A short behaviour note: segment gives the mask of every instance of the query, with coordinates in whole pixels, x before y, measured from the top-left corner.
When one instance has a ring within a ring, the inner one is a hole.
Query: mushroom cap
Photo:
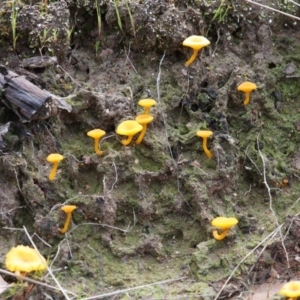
[[[47,269],[47,263],[45,258],[41,255],[35,249],[28,246],[19,245],[14,247],[7,253],[5,263],[7,269],[12,272],[17,272],[15,271],[24,272],[41,271]]]
[[[78,207],[74,205],[65,205],[61,207],[61,210],[65,212],[66,213],[70,213],[74,211],[72,210],[74,210]]]
[[[134,135],[139,132],[143,129],[143,126],[137,122],[133,120],[126,120],[119,124],[117,128],[116,129],[117,134],[129,136]]]
[[[87,134],[90,137],[95,138],[93,139],[97,138],[100,138],[106,134],[106,132],[100,129],[93,129],[95,130],[88,131]]]
[[[228,229],[237,224],[238,222],[238,220],[236,218],[232,217],[226,218],[228,217],[216,217],[211,221],[211,225],[215,227],[223,229],[223,230]]]
[[[257,87],[258,86],[254,83],[246,81],[246,82],[241,83],[237,88],[238,91],[249,92],[250,92],[256,89]]]
[[[207,138],[211,136],[212,134],[213,136],[213,132],[208,130],[200,130],[196,132],[196,134],[198,137]]]
[[[51,153],[53,154],[48,155],[46,159],[47,161],[51,163],[58,162],[64,159],[64,158],[61,154],[55,153]]]
[[[202,48],[209,45],[210,43],[210,41],[204,37],[203,36],[193,35],[187,38],[183,41],[183,45],[186,46],[190,47],[196,50],[200,50]]]
[[[279,292],[279,294],[288,297],[295,298],[300,296],[300,281],[292,281],[283,285],[283,286]]]
[[[139,105],[145,108],[148,108],[153,106],[156,105],[157,102],[153,99],[147,98],[148,99],[143,99],[139,100],[138,105]]]
[[[154,117],[150,115],[146,114],[139,114],[141,115],[137,115],[135,119],[135,121],[142,125],[145,125],[153,121]]]

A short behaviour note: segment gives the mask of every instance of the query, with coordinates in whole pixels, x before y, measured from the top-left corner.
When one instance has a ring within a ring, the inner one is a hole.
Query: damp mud
[[[299,19],[299,7],[291,2],[263,0],[259,3],[290,15],[286,15],[243,1],[165,1],[161,0],[87,1],[13,1],[0,2],[0,72],[10,70],[60,99],[70,110],[57,107],[50,116],[23,121],[21,109],[10,105],[5,94],[6,84],[0,93],[0,274],[9,285],[1,295],[2,299],[243,299],[286,299],[277,293],[285,282],[299,278],[300,181],[300,67]],[[35,246],[47,260],[50,272],[25,275],[50,286],[27,283],[4,273],[6,252],[18,245]],[[136,144],[137,134],[127,147],[122,144],[123,136],[116,134],[116,129],[121,122],[134,119],[145,110],[137,103],[144,98],[156,99],[156,105],[149,108],[153,118],[141,144]],[[226,238],[220,241],[214,239],[211,221],[218,216],[238,218],[238,224],[229,230]],[[189,67],[184,66],[194,50],[181,44],[190,35],[204,35],[211,44],[202,49]],[[48,179],[52,166],[46,159],[51,152],[64,155],[53,181]],[[94,141],[86,132],[98,128],[107,132],[100,142],[102,156],[94,153]],[[249,105],[243,105],[245,94],[236,88],[244,81],[254,82],[257,88],[251,92]],[[67,215],[60,208],[65,205],[76,205],[67,234],[60,233]],[[201,129],[214,132],[206,143],[213,158],[208,158],[203,150],[203,140],[195,134]]]

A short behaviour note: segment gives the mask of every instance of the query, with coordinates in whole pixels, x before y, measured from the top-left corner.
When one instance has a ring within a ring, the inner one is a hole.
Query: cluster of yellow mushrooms
[[[213,231],[213,236],[216,240],[220,240],[224,239],[227,235],[229,229],[238,223],[238,221],[236,218],[218,217],[211,221],[212,226],[221,229],[221,234],[216,230]],[[211,42],[209,40],[202,36],[193,35],[184,40],[183,45],[189,47],[193,48],[193,53],[189,60],[185,64],[186,68],[195,60],[197,56],[199,51],[204,47],[208,46]],[[243,104],[248,105],[250,101],[250,93],[257,88],[256,84],[251,82],[247,81],[240,84],[236,89],[245,93],[245,98]],[[203,139],[203,150],[208,158],[212,158],[212,153],[207,147],[207,139],[213,135],[213,132],[209,130],[199,130],[195,134]]]
[[[153,121],[154,117],[150,113],[150,108],[157,104],[155,100],[150,98],[148,99],[141,99],[137,104],[144,108],[144,112],[136,116],[135,120],[126,120],[119,124],[116,129],[116,133],[123,136],[127,136],[128,137],[120,141],[125,146],[129,145],[133,140],[133,136],[139,133],[139,135],[135,142],[137,144],[141,143],[145,135],[148,124]],[[199,51],[204,47],[209,45],[211,42],[202,36],[197,36],[193,35],[184,40],[183,45],[193,48],[193,54],[189,60],[184,64],[188,67],[195,59]],[[217,240],[221,240],[225,238],[229,228],[238,223],[238,219],[232,218],[218,217],[212,221],[212,225],[222,230],[222,231],[219,235],[217,231],[214,231],[213,235]],[[88,136],[94,139],[94,150],[97,155],[101,156],[103,152],[100,148],[99,144],[101,139],[106,133],[103,129],[94,129],[86,133]],[[195,134],[203,139],[202,146],[204,152],[208,158],[212,158],[212,154],[207,145],[208,138],[213,135],[213,131],[207,130],[198,130]],[[64,158],[61,154],[53,153],[47,157],[47,161],[53,164],[52,169],[49,175],[49,180],[54,181],[59,162]],[[243,91],[245,95],[244,105],[248,105],[250,100],[250,93],[258,87],[253,82],[244,82],[237,87],[238,91]],[[70,205],[62,207],[62,209],[67,215],[66,223],[63,229],[60,229],[61,234],[67,231],[71,218],[71,212],[77,207]]]
[[[47,263],[44,257],[35,249],[21,245],[12,248],[6,256],[6,268],[16,274],[25,276],[27,272],[38,271],[44,271],[47,267]],[[139,137],[135,141],[136,144],[140,144],[144,138],[148,124],[153,121],[154,117],[150,113],[150,108],[156,104],[156,101],[152,99],[142,99],[137,103],[144,108],[144,112],[136,116],[135,120],[126,120],[119,124],[116,129],[116,134],[127,136],[127,138],[120,141],[125,147],[132,142],[133,136],[139,133]],[[211,221],[211,225],[220,230],[213,230],[213,237],[217,240],[222,240],[227,236],[229,229],[238,223],[238,219],[231,217],[217,217]],[[209,45],[211,42],[204,37],[193,35],[184,40],[183,45],[193,48],[193,53],[189,60],[184,64],[187,68],[196,58],[199,51],[204,47]],[[289,300],[296,300],[300,295],[300,281],[292,281],[285,284],[279,293],[284,296],[289,297]],[[94,140],[94,150],[96,154],[100,156],[103,152],[99,145],[100,139],[107,133],[103,130],[99,129],[93,129],[86,134]],[[54,180],[57,170],[59,162],[64,158],[61,154],[53,153],[47,157],[47,161],[53,164],[49,177],[50,181]],[[250,100],[250,93],[258,87],[253,82],[243,82],[237,88],[238,91],[243,91],[245,95],[244,105],[248,105]],[[213,132],[209,130],[199,130],[195,134],[203,139],[203,150],[208,158],[212,158],[213,155],[207,147],[207,139],[212,136]],[[71,214],[77,207],[73,205],[65,205],[60,209],[66,213],[66,221],[64,227],[59,231],[63,234],[67,232],[71,219]]]

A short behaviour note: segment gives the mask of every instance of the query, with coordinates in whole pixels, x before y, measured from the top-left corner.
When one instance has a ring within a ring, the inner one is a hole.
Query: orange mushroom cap
[[[12,272],[23,272],[42,271],[47,268],[47,264],[46,259],[35,250],[35,249],[28,246],[19,245],[14,247],[7,253],[5,263],[7,269]]]
[[[139,100],[138,105],[139,105],[145,108],[149,108],[157,104],[157,103],[154,99],[148,98],[144,99]]]
[[[237,88],[239,90],[237,91],[250,92],[254,90],[257,89],[257,85],[254,83],[246,81],[246,82],[241,83]]]
[[[51,153],[53,154],[48,155],[46,159],[47,161],[51,163],[55,163],[59,162],[65,158],[60,154],[56,153]]]
[[[183,45],[186,46],[190,47],[196,50],[200,50],[202,48],[209,45],[210,43],[210,41],[204,37],[203,36],[193,35],[187,38],[183,41]]]
[[[71,213],[78,207],[74,205],[65,205],[61,207],[61,210],[65,212],[66,214],[69,213]]]
[[[153,99],[147,98],[148,99],[143,99],[139,100],[138,105],[142,106],[143,108],[144,106],[144,114],[149,114],[150,108],[155,105],[156,105],[157,102]]]
[[[244,82],[237,87],[237,88],[239,91],[243,91],[245,94],[245,98],[243,103],[245,106],[249,104],[250,100],[250,95],[251,91],[255,90],[257,88],[256,84],[255,84],[251,82]]]
[[[119,124],[116,130],[117,134],[129,136],[134,135],[139,132],[143,129],[142,125],[141,125],[137,122],[133,120],[126,120]]]
[[[208,130],[200,130],[196,132],[196,134],[198,137],[207,138],[211,136],[212,134],[213,136],[213,132]]]
[[[96,138],[100,138],[106,134],[106,132],[100,129],[96,129],[92,130],[88,132],[87,133],[88,136],[94,138],[94,139]]]
[[[211,225],[215,227],[219,228],[223,230],[229,229],[230,228],[238,223],[238,220],[236,218],[230,217],[229,218],[225,217],[216,217],[211,221]]]
[[[139,114],[141,115],[137,115],[135,119],[135,121],[142,125],[145,125],[153,121],[154,117],[150,115],[146,114]]]
[[[292,281],[283,285],[283,286],[279,292],[279,294],[287,297],[291,297],[291,299],[297,299],[297,297],[300,297],[300,281]]]

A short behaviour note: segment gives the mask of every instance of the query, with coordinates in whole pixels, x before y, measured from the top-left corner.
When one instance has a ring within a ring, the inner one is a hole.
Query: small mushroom
[[[213,232],[213,236],[216,240],[220,240],[224,239],[227,235],[229,229],[238,223],[238,221],[236,218],[230,217],[231,218],[223,217],[216,217],[211,221],[211,225],[215,227],[219,228],[223,231],[219,234],[217,230],[214,230]]]
[[[69,227],[69,225],[71,220],[72,212],[78,207],[74,205],[64,205],[66,206],[62,206],[61,209],[63,211],[66,213],[67,217],[63,228],[61,229],[60,230],[61,233],[66,233]]]
[[[212,133],[214,132],[207,130],[200,130],[196,132],[196,134],[197,136],[202,138],[203,140],[203,149],[205,153],[208,158],[212,158],[212,154],[209,149],[208,151],[207,145],[207,141],[208,137],[209,137],[214,134]]]
[[[245,99],[243,104],[246,105],[248,105],[250,101],[250,94],[252,91],[257,89],[257,85],[255,83],[249,82],[246,81],[239,85],[237,88],[238,91],[243,91],[245,94]]]
[[[88,132],[87,133],[88,136],[93,138],[94,140],[94,149],[96,154],[100,156],[101,155],[103,154],[103,151],[100,150],[99,142],[102,137],[106,134],[106,132],[100,129],[95,129]]]
[[[133,120],[126,120],[128,121],[124,121],[117,126],[116,132],[117,134],[122,135],[128,136],[128,138],[120,141],[125,146],[129,145],[132,140],[133,136],[137,133],[143,130],[143,126],[141,125],[137,122]]]
[[[23,273],[24,274],[34,271],[44,271],[47,267],[47,262],[45,258],[39,253],[35,249],[28,246],[19,245],[12,248],[6,255],[5,261],[6,269],[17,274]]]
[[[60,154],[56,153],[51,153],[53,154],[48,155],[46,159],[49,163],[52,163],[52,169],[49,175],[49,179],[51,182],[55,178],[59,162],[65,158]]]
[[[137,140],[136,139],[136,144],[140,144],[142,141],[146,132],[147,127],[147,123],[148,124],[153,121],[154,117],[148,114],[139,114],[134,120],[143,126],[143,128]]]
[[[193,49],[193,53],[189,60],[185,63],[185,66],[188,67],[195,59],[199,51],[200,50],[204,47],[209,45],[210,43],[210,41],[204,37],[202,36],[192,35],[184,40],[183,45],[186,46],[190,47]]]
[[[150,108],[155,105],[156,105],[157,102],[153,99],[147,98],[148,99],[143,99],[139,100],[138,105],[142,106],[145,109],[143,114],[149,114]]]
[[[287,283],[283,285],[283,286],[279,292],[280,295],[287,297],[289,297],[288,300],[297,300],[300,295],[300,281],[291,281]]]

